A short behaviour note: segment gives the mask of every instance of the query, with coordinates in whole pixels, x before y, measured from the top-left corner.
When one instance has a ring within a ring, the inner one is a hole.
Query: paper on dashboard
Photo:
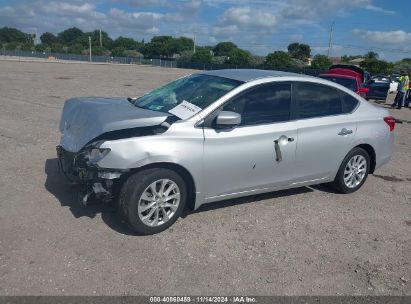
[[[184,120],[194,115],[202,110],[201,108],[185,100],[183,100],[180,104],[173,108],[168,111],[170,113]]]

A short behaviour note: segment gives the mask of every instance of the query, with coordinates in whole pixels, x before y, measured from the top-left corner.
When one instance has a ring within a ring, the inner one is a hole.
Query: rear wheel
[[[368,154],[363,148],[357,147],[350,151],[347,155],[343,161],[341,165],[334,181],[333,185],[339,192],[344,193],[351,193],[357,191],[364,183],[367,178],[369,172],[370,164],[370,158]]]
[[[120,197],[120,208],[124,218],[132,229],[141,235],[146,235],[158,233],[168,228],[176,221],[183,211],[186,202],[187,192],[185,183],[181,176],[172,170],[160,168],[154,168],[141,171],[129,177],[121,190]]]

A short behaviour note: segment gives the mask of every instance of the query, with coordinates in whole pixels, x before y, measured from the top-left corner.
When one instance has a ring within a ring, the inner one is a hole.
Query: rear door
[[[358,100],[351,96],[330,86],[307,82],[294,82],[293,87],[294,119],[296,119],[298,131],[298,144],[296,154],[296,182],[301,183],[316,180],[320,181],[331,177],[338,169],[342,161],[352,145],[355,137],[356,129],[356,123],[350,112],[357,106]]]

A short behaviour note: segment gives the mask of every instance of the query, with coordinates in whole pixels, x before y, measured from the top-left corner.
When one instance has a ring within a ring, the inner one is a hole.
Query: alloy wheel
[[[349,188],[354,188],[358,186],[363,180],[366,174],[367,170],[367,162],[364,156],[360,155],[354,155],[347,163],[344,172],[344,181],[345,185]]]
[[[138,203],[138,216],[145,225],[152,227],[157,227],[162,225],[170,220],[176,212],[180,203],[180,190],[177,184],[171,180],[167,179],[160,179],[150,184],[143,192]]]

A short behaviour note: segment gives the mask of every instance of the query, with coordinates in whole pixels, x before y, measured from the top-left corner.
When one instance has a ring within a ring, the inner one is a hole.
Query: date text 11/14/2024
[[[257,303],[256,298],[252,297],[244,296],[235,296],[231,297],[221,296],[197,296],[193,297],[185,296],[163,296],[159,297],[150,297],[149,299],[150,303]]]

